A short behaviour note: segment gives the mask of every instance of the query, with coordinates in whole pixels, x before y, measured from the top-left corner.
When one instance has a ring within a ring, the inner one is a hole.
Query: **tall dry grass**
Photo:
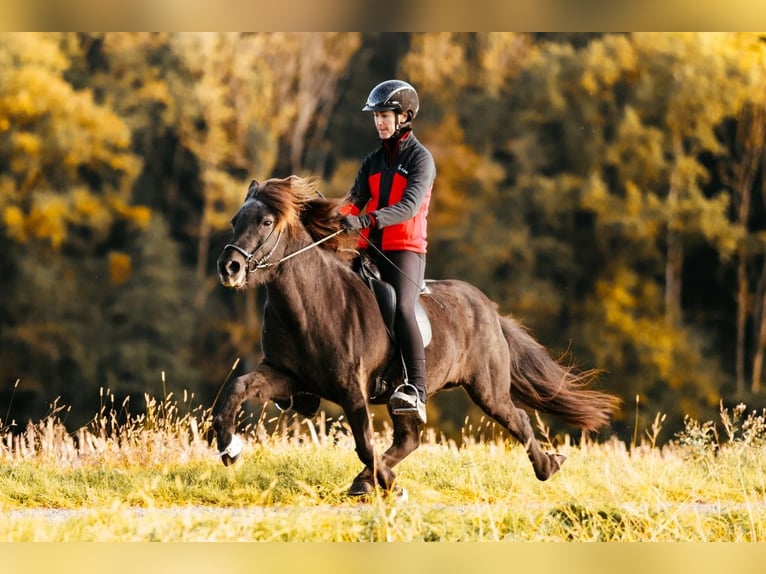
[[[346,423],[322,415],[310,420],[263,409],[237,421],[247,448],[237,466],[223,468],[212,443],[210,410],[194,403],[193,396],[154,398],[149,396],[136,414],[128,401],[116,405],[112,394],[105,391],[99,412],[86,427],[69,432],[62,421],[67,410],[54,402],[47,417],[22,429],[0,420],[0,540],[248,540],[293,541],[467,541],[506,540],[529,541],[766,541],[766,466],[763,455],[766,438],[766,412],[750,412],[742,405],[720,411],[719,421],[685,420],[684,430],[663,446],[656,443],[664,420],[661,415],[630,445],[615,439],[602,443],[559,437],[556,449],[569,457],[561,472],[545,483],[536,481],[523,449],[490,421],[467,422],[461,442],[447,440],[431,427],[424,432],[422,446],[397,468],[398,482],[407,496],[374,495],[363,503],[344,494],[360,467]],[[391,430],[384,424],[374,439],[381,450],[390,442]],[[539,421],[539,433],[550,450],[554,448],[548,429]]]

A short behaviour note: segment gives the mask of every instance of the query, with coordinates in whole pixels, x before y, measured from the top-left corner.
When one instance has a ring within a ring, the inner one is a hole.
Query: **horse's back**
[[[509,358],[507,345],[500,322],[496,303],[491,300],[478,288],[466,282],[458,280],[437,280],[428,282],[429,292],[420,297],[431,322],[433,337],[427,351],[427,361],[429,372],[434,369],[446,384],[464,384],[476,377],[479,372],[490,366],[491,370],[502,369],[506,372]]]
[[[421,297],[431,320],[447,320],[451,317],[459,321],[471,321],[491,319],[496,320],[498,312],[496,303],[491,300],[486,294],[477,287],[464,281],[452,279],[432,280],[427,281],[428,292]]]

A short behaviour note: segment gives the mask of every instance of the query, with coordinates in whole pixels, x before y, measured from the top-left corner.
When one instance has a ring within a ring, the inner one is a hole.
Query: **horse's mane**
[[[314,241],[321,240],[340,229],[340,220],[337,210],[341,203],[339,199],[326,198],[319,192],[318,181],[313,178],[304,178],[293,175],[286,178],[270,178],[261,183],[253,179],[248,189],[246,200],[254,198],[268,205],[277,215],[277,229],[284,230],[291,236],[295,236],[304,228]],[[343,258],[352,249],[357,239],[352,234],[342,233],[321,244],[322,248],[336,252]]]

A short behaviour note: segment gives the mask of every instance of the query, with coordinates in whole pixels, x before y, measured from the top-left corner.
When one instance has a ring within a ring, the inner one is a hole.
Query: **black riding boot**
[[[415,359],[410,361],[405,365],[406,375],[406,383],[396,388],[389,400],[389,404],[393,414],[398,415],[414,416],[418,418],[421,423],[425,424],[427,419],[426,414],[426,401],[427,397],[426,384],[426,370],[425,359]]]

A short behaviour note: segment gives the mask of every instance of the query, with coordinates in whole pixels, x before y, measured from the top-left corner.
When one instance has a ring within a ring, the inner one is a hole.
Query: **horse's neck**
[[[390,342],[381,316],[366,312],[375,307],[374,295],[354,274],[350,266],[330,253],[319,249],[311,249],[284,263],[274,279],[266,285],[268,310],[264,315],[264,352],[270,354],[272,362],[284,361],[299,371],[312,366],[325,368],[329,361],[338,361],[339,350],[350,341],[365,341],[364,356],[371,365],[383,364],[390,351]],[[294,363],[298,356],[300,364]],[[356,347],[355,353],[362,352]]]
[[[322,310],[331,308],[334,294],[339,293],[342,287],[339,283],[343,281],[342,263],[320,248],[313,248],[288,261],[284,262],[273,280],[266,287],[270,305],[279,309],[281,314],[289,314],[296,315],[298,320],[307,314],[316,317]]]

